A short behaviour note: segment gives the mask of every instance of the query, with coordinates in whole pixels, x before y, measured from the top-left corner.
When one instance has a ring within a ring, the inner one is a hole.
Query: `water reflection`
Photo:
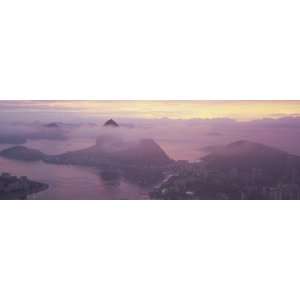
[[[47,164],[43,162],[26,162],[7,159],[0,157],[0,172],[5,171],[17,176],[28,176],[30,179],[48,184],[49,188],[42,192],[30,195],[28,199],[143,199],[148,198],[148,194],[146,190],[138,186],[128,182],[121,178],[117,181],[108,181],[102,179],[97,169],[93,168],[65,165],[57,165]]]

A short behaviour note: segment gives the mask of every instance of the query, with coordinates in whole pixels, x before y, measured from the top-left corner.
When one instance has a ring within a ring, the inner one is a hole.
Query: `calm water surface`
[[[147,191],[143,188],[137,185],[128,182],[123,179],[116,182],[107,182],[102,179],[97,169],[79,166],[47,164],[43,162],[28,162],[6,159],[0,156],[0,172],[7,172],[17,176],[26,176],[30,179],[49,184],[49,189],[29,196],[30,199],[145,199],[149,198]],[[49,140],[29,140],[24,146],[42,151],[47,154],[59,154],[68,151],[72,151],[86,148],[91,146],[95,143],[93,139],[72,139],[67,141]],[[184,148],[172,143],[162,142],[161,146],[172,158],[179,159],[191,159],[199,157],[199,151],[187,152]],[[0,144],[0,151],[16,145]]]
[[[39,193],[33,194],[28,197],[30,199],[147,199],[148,197],[147,191],[140,187],[122,180],[115,182],[109,182],[102,180],[98,173],[97,169],[85,167],[47,164],[43,162],[26,162],[7,159],[0,157],[0,172],[8,172],[13,175],[22,176],[28,176],[29,179],[46,183],[50,186],[48,189]]]

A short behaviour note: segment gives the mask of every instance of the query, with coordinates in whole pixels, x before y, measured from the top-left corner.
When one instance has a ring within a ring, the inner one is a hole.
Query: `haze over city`
[[[300,154],[300,145],[298,138],[300,131],[300,101],[117,101],[0,101],[0,171],[5,173],[3,187],[6,191],[3,197],[32,197],[38,199],[107,199],[132,198],[177,199],[181,197],[185,199],[219,198],[230,199],[277,198],[300,197],[298,186],[298,158]],[[17,186],[26,187],[27,193],[13,190]],[[12,187],[8,188],[6,183],[11,181]]]

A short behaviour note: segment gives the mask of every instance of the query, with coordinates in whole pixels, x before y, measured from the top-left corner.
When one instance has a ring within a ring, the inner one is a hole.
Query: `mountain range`
[[[133,178],[140,180],[143,176],[147,177],[150,173],[153,180],[157,174],[157,178],[161,178],[164,171],[174,163],[157,143],[151,139],[144,139],[133,141],[127,141],[118,136],[112,135],[102,135],[96,141],[95,145],[82,150],[65,152],[59,155],[48,155],[38,150],[29,148],[22,146],[17,146],[0,151],[0,155],[11,159],[31,161],[41,160],[48,163],[80,165],[98,167],[105,170],[122,170],[125,175],[126,172],[131,174]],[[242,172],[249,172],[254,169],[260,170],[264,176],[265,181],[272,182],[289,181],[289,178],[299,178],[300,172],[300,156],[292,155],[278,149],[258,143],[244,140],[241,140],[224,146],[210,147],[210,153],[202,158],[200,165],[205,167],[210,170],[218,170],[225,172],[235,169]]]
[[[130,180],[145,185],[153,184],[162,179],[165,168],[173,162],[155,141],[151,139],[143,139],[136,141],[126,141],[119,137],[111,135],[102,135],[97,140],[95,145],[91,147],[82,150],[65,152],[59,155],[48,155],[38,150],[20,146],[11,147],[0,152],[0,156],[2,156],[10,159],[30,161],[43,161],[47,163],[58,164],[67,164],[89,166],[99,168],[101,174],[116,174],[120,174]],[[120,177],[118,176],[108,176],[111,177]]]
[[[71,151],[63,153],[59,155],[48,155],[38,150],[29,148],[22,146],[15,146],[4,150],[0,152],[0,155],[11,159],[31,161],[36,161],[41,160],[50,163],[84,165],[97,167],[108,166],[121,167],[125,166],[152,167],[162,167],[171,163],[172,161],[157,143],[151,139],[143,139],[135,141],[127,141],[112,135],[102,135],[97,140],[95,145],[88,148],[76,151]]]

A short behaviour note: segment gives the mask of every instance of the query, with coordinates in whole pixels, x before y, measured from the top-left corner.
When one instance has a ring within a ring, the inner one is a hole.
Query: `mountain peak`
[[[284,152],[276,148],[271,147],[267,145],[259,143],[246,140],[241,140],[234,142],[226,146],[225,147],[224,149],[228,151],[232,154],[238,154],[236,153],[243,154],[249,154],[253,153],[257,154],[259,153],[263,154],[267,153],[278,154],[284,154]],[[237,153],[234,152],[236,151]]]
[[[275,172],[279,172],[281,169],[291,165],[295,166],[300,164],[300,157],[293,155],[291,155],[279,149],[255,142],[241,140],[243,141],[238,141],[225,146],[218,147],[209,154],[203,157],[203,159],[207,164],[216,168],[226,169],[233,168],[248,170],[254,168],[258,168],[264,170],[269,173]]]
[[[119,127],[118,123],[112,119],[109,119],[109,120],[105,122],[103,126],[108,127],[106,126],[113,127]]]
[[[51,123],[49,123],[45,125],[45,127],[52,128],[58,128],[59,126],[57,123],[53,122]]]

